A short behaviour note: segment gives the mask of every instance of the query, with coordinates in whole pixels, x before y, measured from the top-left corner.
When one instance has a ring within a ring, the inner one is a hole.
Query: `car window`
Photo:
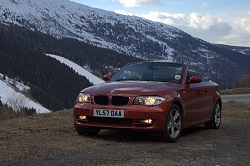
[[[205,76],[204,76],[200,73],[194,70],[192,70],[188,69],[187,74],[186,81],[187,83],[192,76],[197,76],[201,78],[203,82],[204,81],[210,81],[211,79],[211,77]]]
[[[127,65],[123,68],[113,77],[111,81],[126,81],[130,80],[143,81],[150,81],[169,82],[174,82],[178,83],[181,81],[182,69],[182,65],[180,64],[165,63],[153,62],[150,62],[146,63],[139,63],[129,64]]]

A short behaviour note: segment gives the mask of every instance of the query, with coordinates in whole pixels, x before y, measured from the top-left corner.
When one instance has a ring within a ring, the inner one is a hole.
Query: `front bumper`
[[[167,113],[168,109],[169,111],[170,101],[167,101],[162,104],[158,106],[149,107],[145,106],[138,105],[124,106],[101,106],[89,103],[82,104],[78,103],[74,106],[73,114],[74,122],[74,126],[86,128],[91,127],[107,129],[128,129],[142,131],[163,131],[165,128]],[[124,118],[98,117],[94,116],[94,109],[117,110],[124,110]]]

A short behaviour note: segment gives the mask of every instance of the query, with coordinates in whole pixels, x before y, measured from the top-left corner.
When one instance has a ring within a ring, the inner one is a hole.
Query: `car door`
[[[185,85],[185,89],[183,92],[182,96],[183,96],[185,112],[184,115],[184,124],[186,124],[188,126],[204,122],[211,113],[212,102],[212,98],[209,94],[208,96],[208,87],[204,86],[207,85],[203,82],[199,82],[201,83],[190,83]]]

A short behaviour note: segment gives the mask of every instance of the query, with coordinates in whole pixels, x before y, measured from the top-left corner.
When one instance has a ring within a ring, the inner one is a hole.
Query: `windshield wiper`
[[[118,79],[114,81],[136,81],[140,80],[136,78],[132,78],[130,79]]]
[[[118,80],[114,80],[117,81],[125,81],[125,79],[116,79]]]

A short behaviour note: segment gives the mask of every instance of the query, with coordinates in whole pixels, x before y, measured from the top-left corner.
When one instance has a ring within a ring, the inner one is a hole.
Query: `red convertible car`
[[[101,129],[127,129],[150,132],[156,131],[161,133],[161,138],[166,142],[173,142],[177,140],[181,134],[182,129],[203,124],[207,127],[215,129],[220,128],[222,103],[220,97],[218,84],[211,81],[203,81],[199,76],[190,76],[188,68],[185,64],[164,62],[141,62],[137,63],[130,63],[125,66],[112,77],[109,75],[102,76],[106,83],[89,87],[81,91],[75,103],[73,112],[74,124],[76,131],[81,135],[97,135]]]

